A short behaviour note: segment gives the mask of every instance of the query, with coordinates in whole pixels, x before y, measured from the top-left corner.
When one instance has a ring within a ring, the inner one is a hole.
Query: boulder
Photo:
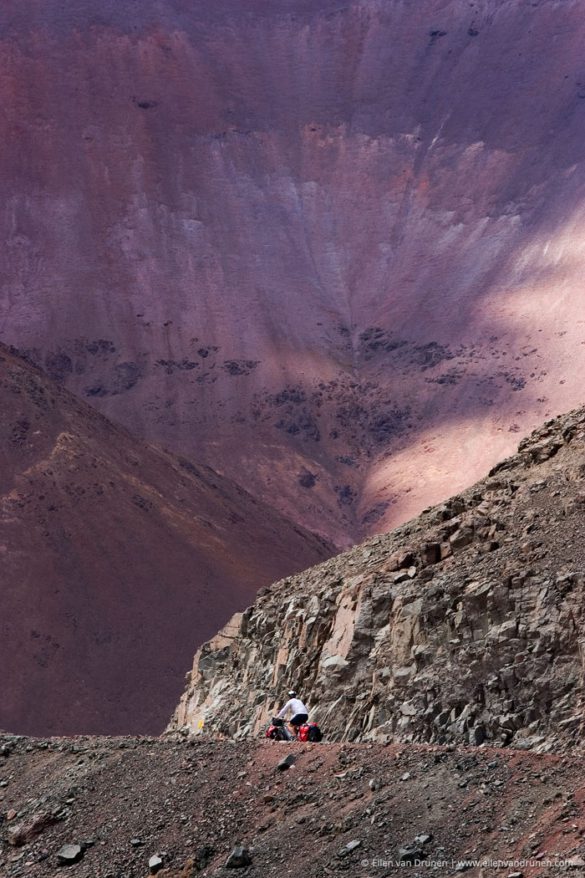
[[[84,854],[83,848],[78,844],[66,844],[57,852],[57,861],[59,866],[70,866],[80,861]]]
[[[345,845],[341,850],[338,855],[338,856],[343,858],[361,846],[362,844],[361,840],[355,839]]]
[[[28,843],[41,834],[48,827],[58,822],[58,817],[53,814],[46,812],[42,812],[32,817],[30,820],[14,826],[9,829],[7,839],[9,844],[16,847],[22,846]]]
[[[157,874],[163,867],[163,859],[158,855],[154,855],[150,857],[148,864],[150,874],[153,875]]]
[[[278,771],[284,772],[293,767],[296,761],[296,757],[292,754],[289,754],[279,762],[276,767]]]
[[[250,852],[247,848],[241,845],[236,845],[230,854],[225,864],[225,868],[247,868],[252,862]]]
[[[415,863],[415,862],[426,858],[426,853],[422,844],[415,842],[403,845],[398,850],[398,857],[399,861],[407,863]]]

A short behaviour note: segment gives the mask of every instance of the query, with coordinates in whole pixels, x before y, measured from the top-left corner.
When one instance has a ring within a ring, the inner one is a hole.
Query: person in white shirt
[[[295,736],[298,734],[298,730],[300,726],[307,722],[308,718],[308,710],[302,701],[297,696],[297,694],[293,689],[287,693],[289,699],[277,716],[283,719],[288,715],[291,717],[289,723]]]

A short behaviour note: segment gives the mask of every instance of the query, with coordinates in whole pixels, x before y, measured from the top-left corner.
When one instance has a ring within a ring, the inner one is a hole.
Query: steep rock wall
[[[197,654],[184,696],[171,723],[171,729],[186,727],[192,733],[205,729],[237,737],[258,734],[291,685],[300,690],[329,737],[338,740],[384,740],[510,744],[550,749],[578,740],[583,733],[585,564],[585,414],[582,410],[547,424],[521,445],[518,454],[497,466],[487,479],[389,535],[376,538],[342,556],[273,586]]]

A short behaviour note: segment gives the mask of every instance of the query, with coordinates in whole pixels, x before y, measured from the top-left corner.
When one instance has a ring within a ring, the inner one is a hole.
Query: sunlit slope
[[[125,4],[28,0],[0,12],[0,80],[5,134],[0,166],[2,267],[1,333],[98,408],[143,436],[204,460],[302,522],[344,543],[396,523],[471,482],[545,417],[582,403],[581,374],[585,361],[583,302],[584,253],[585,21],[581,2],[393,0],[188,3],[144,1],[137,10]]]

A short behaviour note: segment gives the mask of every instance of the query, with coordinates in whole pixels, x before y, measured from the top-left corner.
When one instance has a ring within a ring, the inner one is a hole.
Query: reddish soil
[[[549,878],[566,873],[580,875],[583,868],[585,818],[581,752],[557,758],[501,749],[363,745],[310,745],[202,740],[187,742],[148,738],[19,740],[0,738],[9,755],[0,758],[0,868],[3,878],[42,878],[65,874],[81,878],[147,878],[149,858],[159,854],[165,865],[160,878],[188,878],[242,874],[272,878],[296,873],[312,878],[346,873],[359,878],[436,874],[453,877],[463,871],[474,878],[520,873],[526,878]],[[223,869],[227,858],[237,841],[250,849],[252,864],[246,869]],[[82,861],[59,871],[57,854],[63,844],[78,844],[86,849]],[[428,836],[419,844],[421,865],[401,865],[401,850],[419,836]],[[298,758],[293,768],[278,772],[277,763],[291,752]],[[497,869],[489,863],[504,861]]]

